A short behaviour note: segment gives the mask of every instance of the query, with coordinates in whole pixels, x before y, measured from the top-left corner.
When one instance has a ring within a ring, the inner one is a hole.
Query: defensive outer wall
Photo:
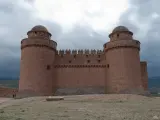
[[[141,62],[139,53],[140,49],[140,41],[132,39],[133,33],[123,26],[119,26],[115,28],[109,36],[110,41],[103,45],[103,50],[57,50],[57,43],[51,39],[51,33],[43,26],[39,25],[34,27],[26,34],[29,36],[21,41],[21,57],[19,89],[19,93],[34,93],[40,95],[80,94],[101,93],[140,93],[148,90],[148,85],[147,63],[144,61]]]

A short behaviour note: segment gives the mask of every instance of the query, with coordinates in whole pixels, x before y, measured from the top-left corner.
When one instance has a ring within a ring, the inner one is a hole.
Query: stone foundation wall
[[[91,94],[104,94],[104,87],[81,87],[77,88],[58,88],[55,93],[55,95],[76,95]]]
[[[13,97],[13,94],[16,94],[18,91],[18,89],[14,88],[0,87],[0,97]]]

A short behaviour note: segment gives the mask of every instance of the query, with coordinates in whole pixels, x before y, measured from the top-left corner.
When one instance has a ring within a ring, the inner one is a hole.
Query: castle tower
[[[57,44],[56,42],[51,40],[51,35],[48,31],[44,26],[39,25],[34,27],[27,33],[28,37],[28,38],[23,39],[21,42],[21,56],[20,75],[19,88],[19,92],[31,92],[35,93],[39,95],[51,95],[52,93],[54,83],[53,65],[55,58]]]
[[[109,36],[110,40],[108,43],[104,44],[104,49],[106,60],[107,67],[106,69],[107,73],[107,77],[105,85],[106,89],[106,93],[130,93],[139,92],[142,90],[143,90],[141,78],[140,57],[139,53],[140,49],[140,42],[132,38],[133,34],[132,32],[128,30],[129,29],[123,26],[119,26],[115,28]]]

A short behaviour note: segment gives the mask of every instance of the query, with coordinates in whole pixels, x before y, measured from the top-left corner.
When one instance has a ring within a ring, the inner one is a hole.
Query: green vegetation
[[[160,94],[156,93],[158,94],[151,94],[150,97],[160,97]]]

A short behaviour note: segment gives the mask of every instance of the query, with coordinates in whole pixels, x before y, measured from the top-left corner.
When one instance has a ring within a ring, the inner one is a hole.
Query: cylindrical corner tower
[[[109,36],[111,41],[105,44],[104,43],[104,48],[106,59],[107,68],[106,69],[107,73],[106,86],[106,93],[128,93],[139,92],[143,90],[141,78],[140,58],[139,54],[140,48],[140,42],[132,38],[133,34],[133,33],[123,26],[119,26],[115,28]]]
[[[54,82],[53,67],[53,65],[55,58],[57,44],[56,42],[51,40],[51,35],[48,31],[44,26],[39,25],[34,27],[27,33],[28,37],[28,38],[22,40],[21,43],[21,55],[20,72],[19,91],[20,92],[30,92],[28,93],[32,92],[35,93],[39,95],[51,95],[53,91],[52,92],[53,86],[55,84],[51,83]]]

